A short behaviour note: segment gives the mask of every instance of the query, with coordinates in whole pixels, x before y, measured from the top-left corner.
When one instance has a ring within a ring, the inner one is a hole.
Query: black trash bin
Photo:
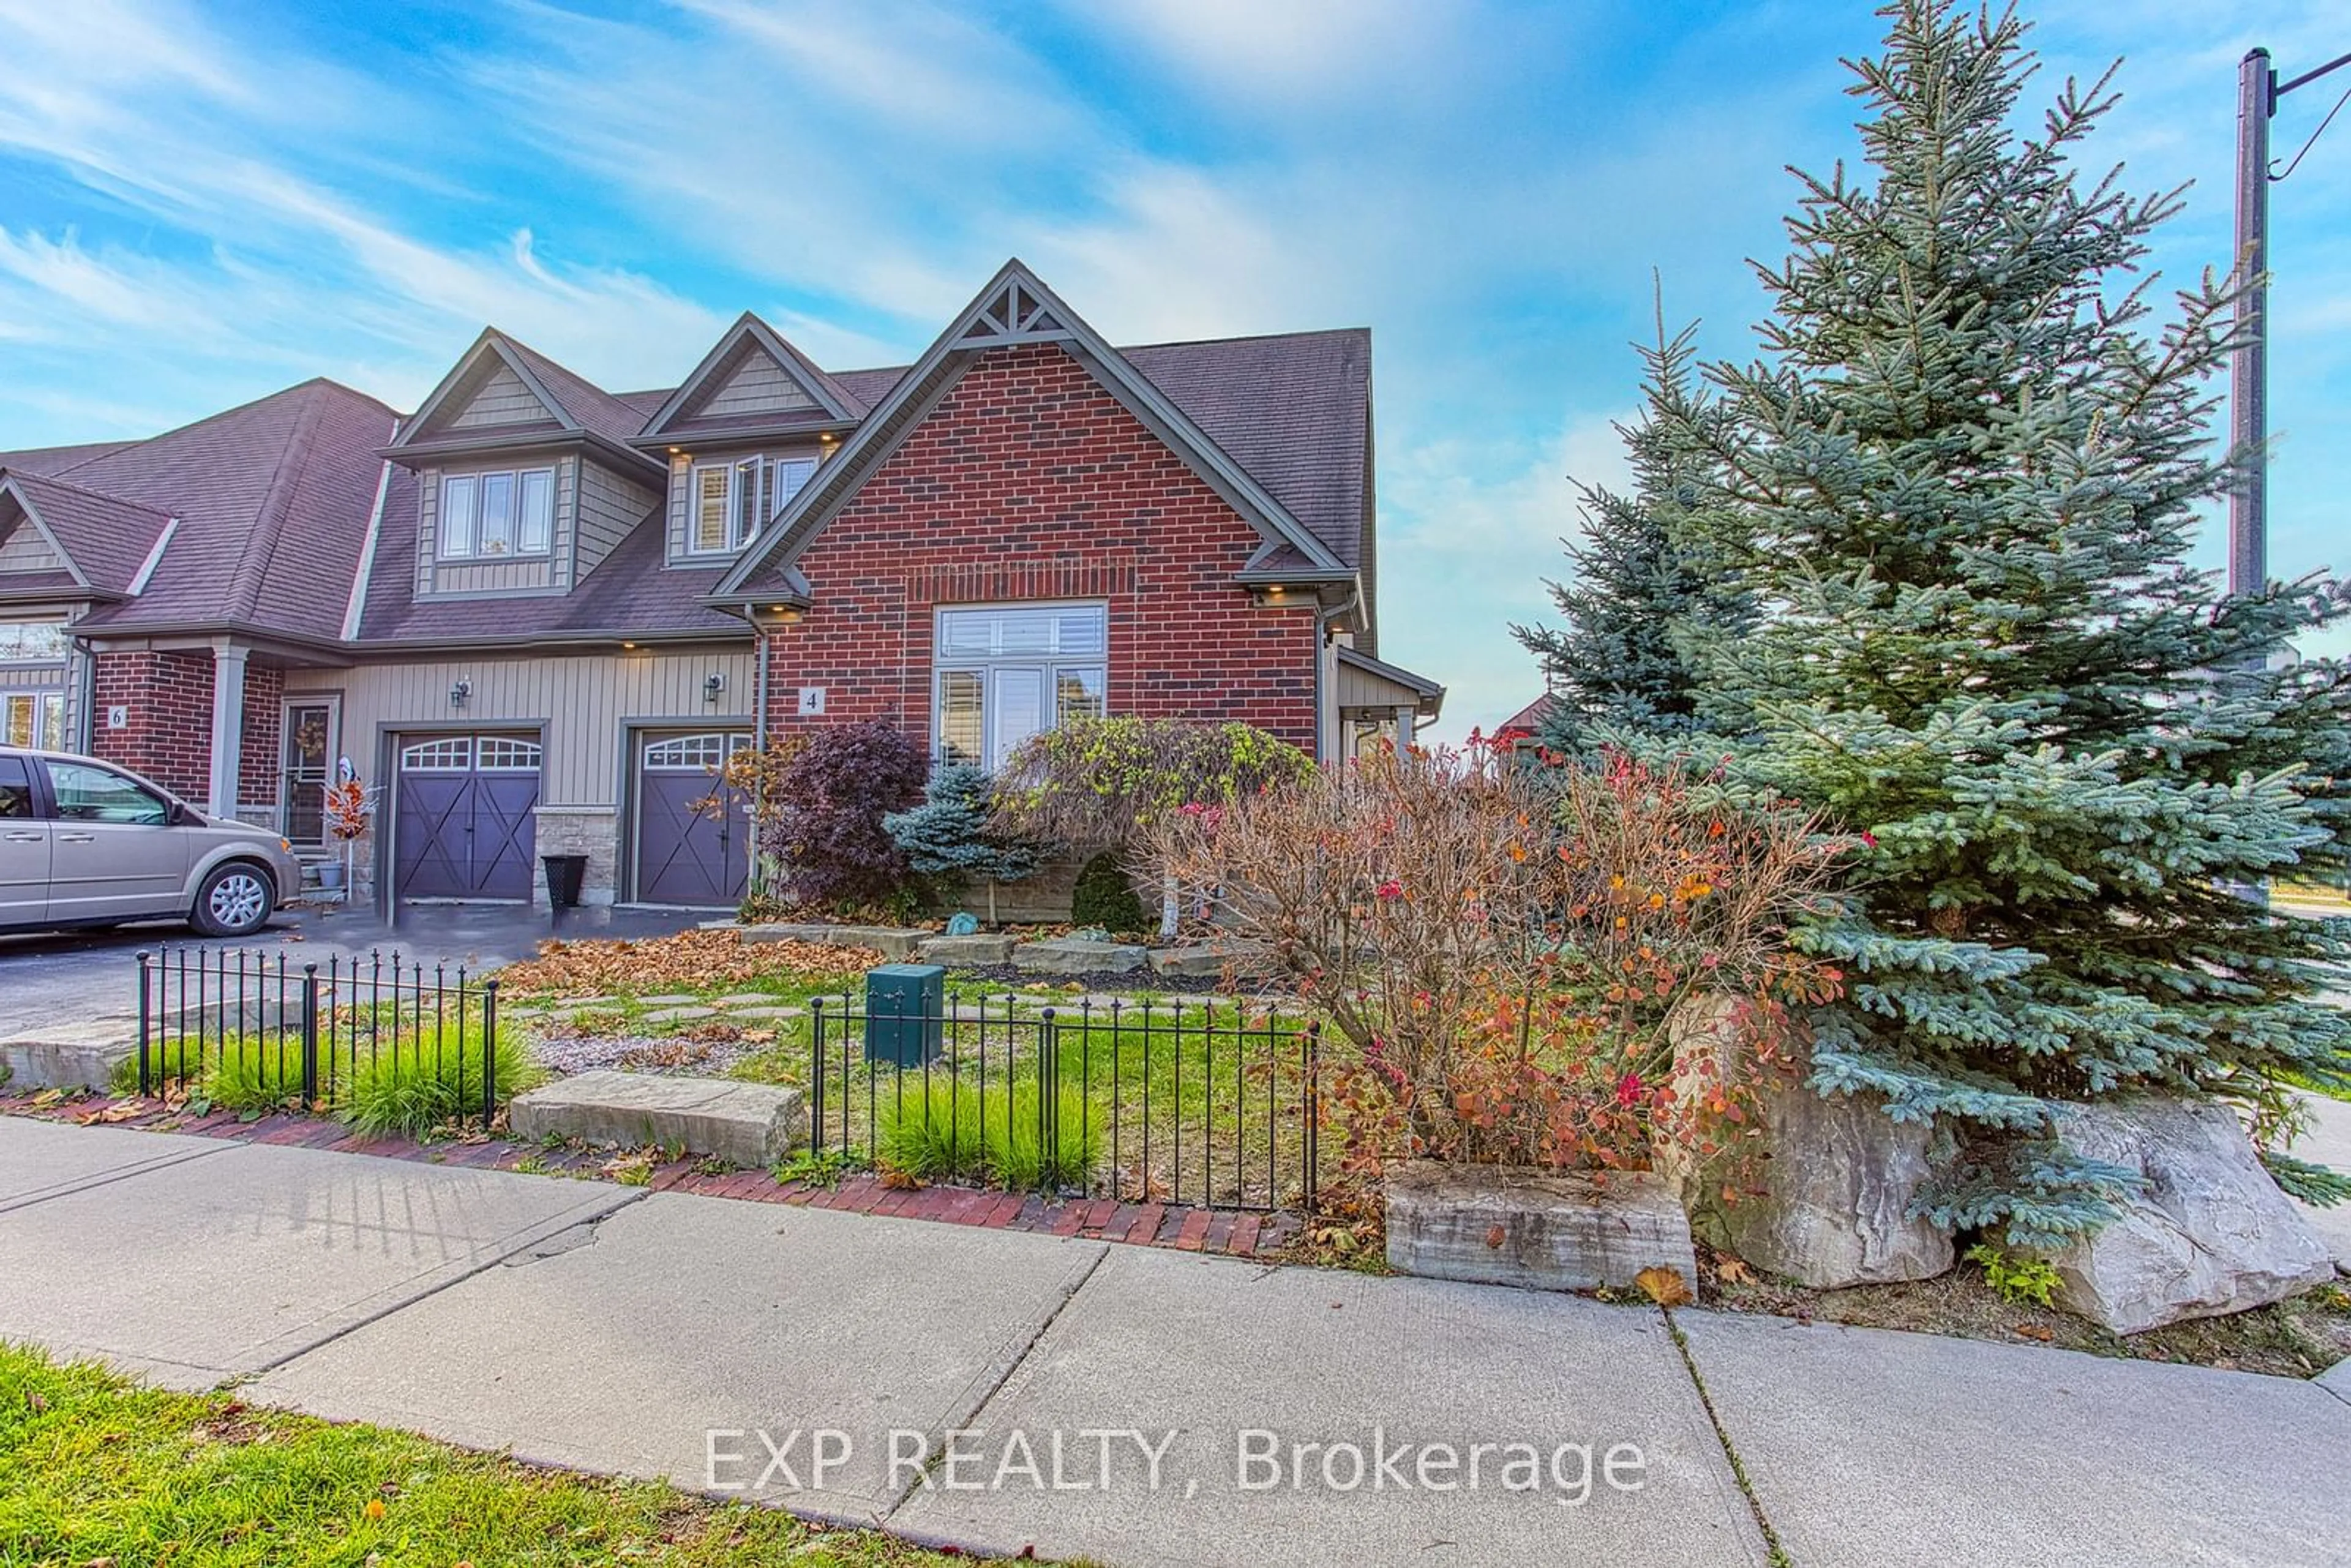
[[[575,908],[580,901],[588,859],[585,854],[552,854],[541,857],[551,906],[555,908]]]

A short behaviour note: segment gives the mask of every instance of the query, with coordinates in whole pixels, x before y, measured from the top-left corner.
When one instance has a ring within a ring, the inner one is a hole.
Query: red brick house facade
[[[726,907],[744,891],[751,834],[698,810],[715,761],[808,726],[886,718],[932,750],[995,765],[1027,734],[1092,712],[1252,723],[1326,758],[1435,715],[1442,687],[1378,659],[1370,335],[1352,329],[1113,348],[1016,260],[1000,270],[912,365],[828,372],[754,316],[743,316],[674,388],[611,393],[496,330],[486,330],[412,413],[318,380],[147,440],[0,453],[0,739],[94,752],[211,812],[274,825],[317,860],[346,852],[326,836],[320,796],[333,777],[356,776],[371,802],[366,833],[347,852],[361,897],[545,900],[539,856],[584,855],[590,900]]]
[[[1057,346],[1024,345],[988,350],[797,559],[819,594],[799,621],[768,634],[770,729],[881,717],[932,745],[934,612],[945,604],[1101,600],[1107,606],[1107,708],[1114,713],[1251,723],[1311,752],[1317,746],[1317,616],[1311,597],[1266,606],[1235,580],[1264,542],[1235,509]],[[797,693],[812,686],[827,693],[822,715],[799,715]]]

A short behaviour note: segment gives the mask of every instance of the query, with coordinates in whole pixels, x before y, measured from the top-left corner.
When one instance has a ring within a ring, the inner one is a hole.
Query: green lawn
[[[533,1468],[397,1432],[250,1408],[225,1393],[187,1396],[145,1388],[92,1365],[58,1365],[37,1352],[0,1343],[0,1563],[131,1565],[426,1564],[565,1564],[620,1562],[734,1568],[757,1564],[933,1565],[956,1561],[871,1531],[822,1531],[777,1511],[712,1502],[657,1484],[611,1480]]]

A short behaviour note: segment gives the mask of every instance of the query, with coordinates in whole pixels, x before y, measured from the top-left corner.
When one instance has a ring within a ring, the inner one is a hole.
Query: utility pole
[[[2267,48],[2255,47],[2243,57],[2239,70],[2235,223],[2236,261],[2241,284],[2234,318],[2237,341],[2231,362],[2231,432],[2232,450],[2253,455],[2241,471],[2230,498],[2228,585],[2231,595],[2257,593],[2266,585],[2266,433],[2269,125],[2275,104],[2275,77]]]
[[[2233,450],[2250,455],[2230,497],[2229,587],[2231,594],[2259,593],[2267,583],[2266,453],[2268,214],[2270,183],[2286,179],[2351,96],[2348,90],[2281,174],[2270,172],[2270,122],[2285,94],[2351,64],[2350,53],[2280,85],[2266,48],[2255,47],[2240,62],[2235,211],[2239,289],[2235,319],[2237,345],[2232,355],[2231,430]]]

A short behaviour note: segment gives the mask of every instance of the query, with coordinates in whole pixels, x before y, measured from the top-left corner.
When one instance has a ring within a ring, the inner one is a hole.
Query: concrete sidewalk
[[[111,1359],[186,1386],[240,1376],[254,1397],[596,1470],[638,1474],[985,1550],[1089,1557],[1106,1563],[1748,1564],[1768,1561],[1760,1513],[1797,1564],[2314,1564],[2351,1561],[2351,1502],[2335,1472],[2351,1439],[2351,1391],[2239,1374],[1684,1310],[1671,1314],[1561,1296],[1261,1265],[1092,1241],[661,1194],[549,1178],[0,1118],[0,1335]]]

